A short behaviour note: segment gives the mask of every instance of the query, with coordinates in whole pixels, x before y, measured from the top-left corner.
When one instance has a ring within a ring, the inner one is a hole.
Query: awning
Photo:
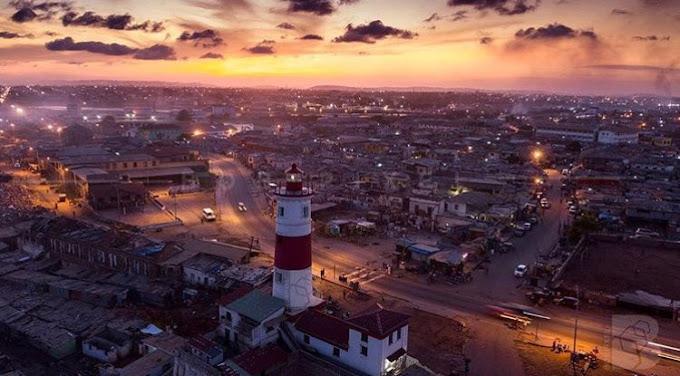
[[[387,360],[391,361],[389,362],[394,362],[406,354],[406,350],[402,348],[399,349],[387,357]]]

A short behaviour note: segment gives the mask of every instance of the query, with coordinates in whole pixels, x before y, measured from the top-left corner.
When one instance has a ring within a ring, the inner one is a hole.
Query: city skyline
[[[445,0],[429,1],[331,0],[178,0],[138,3],[131,1],[79,1],[49,2],[16,0],[5,2],[0,10],[0,65],[3,83],[33,83],[76,80],[158,81],[240,87],[265,86],[300,88],[316,86],[474,88],[492,90],[535,90],[583,94],[628,94],[641,93],[672,96],[679,77],[677,32],[680,14],[673,0],[625,0],[612,2],[504,0],[496,1]]]

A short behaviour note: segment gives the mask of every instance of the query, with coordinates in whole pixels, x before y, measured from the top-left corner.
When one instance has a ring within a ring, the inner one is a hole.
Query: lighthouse
[[[285,187],[278,187],[274,193],[277,198],[276,223],[275,267],[274,268],[273,295],[285,301],[288,309],[292,311],[304,310],[313,304],[312,284],[311,233],[311,200],[313,193],[311,189],[303,186],[303,173],[294,163],[285,173]]]

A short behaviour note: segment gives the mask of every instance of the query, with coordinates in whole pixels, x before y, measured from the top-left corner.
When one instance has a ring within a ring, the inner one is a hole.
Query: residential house
[[[276,341],[280,335],[278,331],[285,309],[285,301],[258,290],[252,291],[232,301],[227,297],[220,302],[219,311],[219,317],[223,334],[227,340],[238,345],[243,345],[249,348],[259,347]]]
[[[345,320],[314,310],[308,310],[296,317],[291,318],[292,330],[296,340],[305,349],[315,352],[330,361],[340,363],[367,375],[378,376],[387,374],[398,369],[405,361],[408,343],[408,316],[376,306],[352,318]]]

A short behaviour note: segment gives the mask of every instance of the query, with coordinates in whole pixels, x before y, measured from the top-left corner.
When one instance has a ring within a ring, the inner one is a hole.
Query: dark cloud
[[[19,23],[29,22],[30,21],[34,20],[37,16],[37,15],[32,9],[28,8],[23,8],[14,13],[11,17],[12,21]]]
[[[60,12],[70,11],[72,8],[72,1],[46,1],[42,2],[31,0],[11,0],[8,5],[17,10],[11,17],[12,21],[20,23],[36,20],[47,20],[51,19]]]
[[[516,32],[515,38],[519,40],[534,40],[565,39],[569,39],[581,37],[596,40],[597,38],[596,34],[591,31],[576,30],[564,25],[555,23],[536,28],[532,27],[526,29],[522,29]]]
[[[55,51],[84,51],[101,54],[117,56],[128,55],[137,51],[136,49],[123,45],[115,43],[108,44],[106,43],[92,41],[84,42],[75,42],[70,36],[62,39],[58,39],[47,43],[45,46],[48,50]]]
[[[288,2],[289,4],[288,10],[291,12],[303,12],[312,13],[318,15],[327,15],[331,14],[336,11],[334,4],[329,0],[282,0]]]
[[[313,34],[308,34],[299,38],[299,39],[304,40],[323,40],[323,37],[319,35]]]
[[[263,41],[252,47],[244,48],[244,50],[249,52],[253,54],[273,54],[275,53],[274,46],[275,42],[271,40],[263,40]]]
[[[615,8],[616,9],[612,9],[611,14],[617,16],[623,16],[629,15],[633,14],[629,11],[625,9],[621,9]]]
[[[285,22],[278,24],[277,27],[278,28],[289,30],[294,30],[296,29],[295,25],[292,24],[287,22]]]
[[[670,36],[665,36],[649,35],[647,36],[635,36],[634,35],[633,40],[647,42],[647,41],[651,42],[656,41],[670,41]]]
[[[176,57],[174,49],[168,46],[157,44],[156,45],[143,49],[138,50],[133,56],[135,59],[146,60],[176,60]]]
[[[493,42],[493,38],[486,36],[488,37],[482,37],[480,40],[480,44],[485,45],[491,44]]]
[[[62,24],[65,26],[73,25],[78,26],[100,26],[104,23],[104,18],[91,11],[88,11],[80,15],[76,12],[70,12],[62,16]]]
[[[179,41],[193,41],[195,46],[201,46],[204,48],[212,48],[220,45],[224,42],[217,32],[211,29],[204,29],[206,30],[190,32],[186,31],[181,34],[177,39]]]
[[[448,0],[448,5],[453,7],[462,6],[470,6],[479,11],[492,11],[504,16],[508,16],[522,14],[533,11],[540,5],[541,0]]]
[[[4,31],[0,31],[0,39],[12,39],[27,38],[31,38],[34,36],[31,34],[21,34],[13,32]]]
[[[348,24],[345,32],[342,36],[336,37],[333,41],[337,43],[344,42],[349,42],[374,43],[378,40],[384,39],[388,37],[393,37],[403,39],[412,39],[418,35],[416,33],[406,30],[400,29],[385,25],[378,19],[367,24],[354,27],[352,24]]]
[[[459,21],[467,18],[468,16],[467,17],[468,12],[464,10],[460,10],[451,15],[451,21]]]
[[[433,22],[441,20],[443,18],[437,13],[433,13],[432,15],[422,21],[428,23],[430,22]]]
[[[139,30],[147,32],[159,32],[164,30],[164,26],[162,22],[154,22],[148,20],[138,24],[133,23],[133,17],[128,14],[102,16],[91,11],[87,11],[81,14],[71,11],[64,14],[61,18],[63,26],[85,26],[106,28],[114,30]]]
[[[209,52],[199,57],[202,59],[222,59],[224,58],[222,54],[211,52]]]

